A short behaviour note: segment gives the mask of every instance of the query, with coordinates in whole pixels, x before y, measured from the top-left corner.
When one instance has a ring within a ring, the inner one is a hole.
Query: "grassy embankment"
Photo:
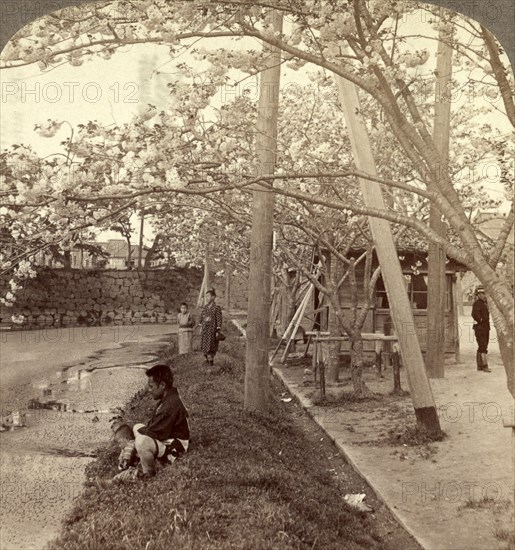
[[[213,368],[207,369],[200,355],[175,357],[173,345],[163,351],[161,360],[173,365],[177,386],[189,411],[192,431],[191,452],[180,462],[162,469],[153,480],[114,484],[100,482],[88,490],[76,501],[74,509],[67,519],[59,538],[50,545],[51,549],[147,549],[250,549],[319,548],[328,549],[387,548],[386,544],[377,533],[372,519],[349,508],[344,502],[345,489],[321,468],[312,443],[298,427],[277,393],[273,398],[269,415],[244,412],[243,407],[244,354],[235,329],[230,328]],[[87,469],[89,479],[110,479],[116,472],[116,458],[119,450],[113,445],[99,451],[98,457]],[[142,391],[126,407],[128,421],[147,419],[155,403]]]

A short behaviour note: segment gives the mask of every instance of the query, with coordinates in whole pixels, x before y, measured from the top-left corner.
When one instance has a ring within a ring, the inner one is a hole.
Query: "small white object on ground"
[[[374,510],[366,504],[363,501],[366,495],[363,493],[359,494],[345,494],[344,500],[352,507],[360,511],[365,512],[373,512]]]
[[[281,401],[287,403],[291,402],[292,400],[292,398],[290,397],[288,398],[281,398]]]

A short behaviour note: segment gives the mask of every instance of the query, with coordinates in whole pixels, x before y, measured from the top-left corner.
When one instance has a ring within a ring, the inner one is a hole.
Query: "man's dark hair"
[[[180,306],[184,306],[188,307],[186,302],[182,302],[180,305]]]
[[[150,378],[151,377],[158,385],[162,382],[168,387],[173,387],[173,375],[169,366],[163,364],[159,364],[154,366],[147,370],[145,374]]]

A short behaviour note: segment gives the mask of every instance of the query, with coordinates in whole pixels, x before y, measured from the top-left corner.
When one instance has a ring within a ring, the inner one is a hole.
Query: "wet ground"
[[[55,536],[62,520],[77,495],[81,493],[85,466],[95,455],[95,450],[110,439],[109,419],[113,416],[113,409],[122,405],[145,384],[144,370],[153,362],[160,346],[170,340],[175,327],[171,325],[144,325],[124,327],[95,327],[86,332],[81,329],[32,331],[3,334],[0,355],[0,375],[3,421],[16,409],[28,425],[0,433],[0,467],[2,487],[0,509],[0,549],[5,550],[19,550],[40,549]]]

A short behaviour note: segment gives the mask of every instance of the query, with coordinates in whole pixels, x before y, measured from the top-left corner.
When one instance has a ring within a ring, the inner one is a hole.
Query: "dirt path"
[[[276,372],[353,464],[369,482],[407,528],[425,548],[435,550],[489,550],[506,548],[513,524],[513,448],[510,430],[503,427],[503,419],[509,420],[513,413],[513,400],[506,388],[506,378],[495,343],[491,343],[489,355],[492,373],[477,373],[475,363],[475,346],[468,332],[468,317],[462,318],[461,365],[447,365],[445,379],[431,381],[442,428],[448,436],[442,441],[420,446],[411,446],[395,441],[415,421],[410,398],[394,398],[387,395],[393,387],[391,372],[386,372],[386,378],[381,380],[371,368],[366,372],[365,379],[370,389],[383,396],[376,401],[360,403],[341,402],[336,406],[315,406],[311,400],[316,394],[314,385],[303,385],[303,367],[276,367]],[[351,389],[348,379],[345,385],[330,388],[329,393],[336,398]],[[403,388],[408,387],[403,372]]]

